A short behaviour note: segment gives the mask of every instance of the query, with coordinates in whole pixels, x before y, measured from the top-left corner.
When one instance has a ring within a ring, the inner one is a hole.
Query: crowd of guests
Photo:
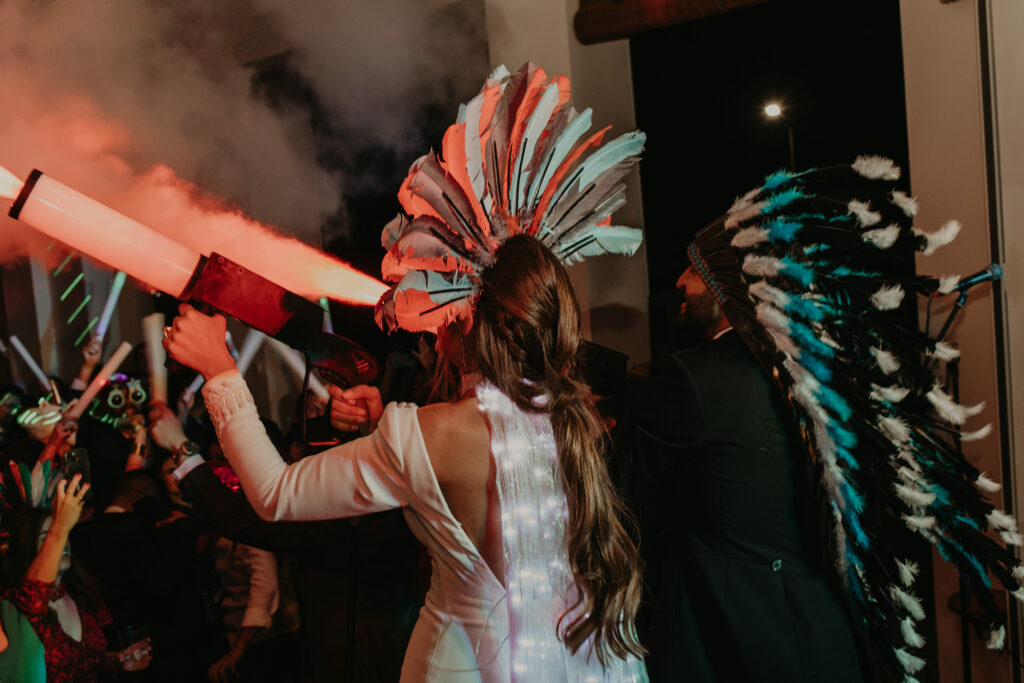
[[[174,407],[148,400],[143,353],[134,353],[77,421],[63,420],[63,414],[94,376],[102,355],[100,340],[94,339],[84,347],[82,368],[69,384],[53,377],[53,391],[34,396],[19,385],[2,386],[0,413],[0,568],[0,681],[398,681],[403,655],[429,580],[429,563],[398,510],[359,518],[310,522],[268,522],[260,519],[239,490],[238,478],[224,459],[199,394],[192,397],[186,388],[194,375],[171,368],[169,395],[182,397]],[[408,349],[389,352],[378,383],[391,400],[420,400],[435,361],[430,344],[413,340]],[[318,450],[306,444],[303,431],[325,416],[326,402],[311,392],[293,395],[291,423],[263,422],[283,458],[293,462]]]
[[[405,509],[323,521],[267,521],[250,505],[221,449],[202,396],[186,390],[196,374],[169,362],[168,392],[175,406],[149,400],[144,349],[137,349],[77,422],[61,419],[96,372],[102,354],[98,339],[84,348],[82,367],[69,385],[53,377],[53,391],[33,396],[21,386],[3,386],[0,396],[0,682],[9,681],[256,681],[397,681],[435,567],[407,523]],[[761,443],[767,417],[758,419],[746,437],[728,417],[737,392],[722,389],[719,366],[700,360],[711,387],[700,400],[657,363],[648,381],[626,373],[626,356],[586,343],[579,359],[609,437],[603,450],[611,479],[639,522],[644,562],[644,603],[636,622],[651,680],[751,680],[749,666],[781,653],[811,673],[837,669],[835,643],[843,643],[851,681],[862,680],[845,616],[823,579],[825,567],[809,567],[797,525],[809,518],[791,481],[790,447],[779,444],[768,461],[765,448],[735,447],[772,474],[733,457],[718,475],[698,471],[723,459],[687,457],[711,444]],[[390,337],[392,347],[374,353],[382,362],[377,384],[384,402],[434,403],[444,384],[458,381],[436,357],[431,339],[398,334]],[[308,435],[328,433],[343,441],[361,434],[331,430],[329,405],[312,391],[270,398],[293,409],[284,425],[260,418],[282,459],[294,463],[327,447],[308,444]],[[719,588],[704,588],[706,579],[722,573],[693,560],[704,556],[679,542],[696,519],[693,535],[774,560],[750,562],[755,575],[740,582],[752,592],[742,604],[719,605]],[[817,584],[795,592],[819,618],[825,605],[834,608],[839,636],[823,628],[820,618],[791,639],[785,633],[773,641],[775,607],[764,611],[784,579],[794,585],[808,577]],[[727,367],[750,366],[744,388],[767,383],[737,340],[727,334],[701,353],[730,348],[737,354]],[[761,519],[760,510],[773,504],[750,496],[753,490],[783,502],[778,515],[794,528],[780,547],[776,517],[765,517],[766,530],[736,520]],[[683,330],[684,346],[723,335],[727,321]],[[821,636],[816,657],[789,657],[787,646]],[[682,419],[702,404],[722,422]],[[757,680],[782,680],[775,662]],[[701,587],[697,601],[682,586],[684,581]],[[735,492],[715,490],[708,481],[735,487]],[[800,568],[795,578],[778,567]]]

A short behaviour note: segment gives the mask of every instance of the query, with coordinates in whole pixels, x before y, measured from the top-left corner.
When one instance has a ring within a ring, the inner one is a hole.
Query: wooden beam
[[[727,12],[749,6],[760,4],[767,0],[580,0],[580,6],[574,17],[574,26],[577,39],[585,45],[625,38],[636,33]]]

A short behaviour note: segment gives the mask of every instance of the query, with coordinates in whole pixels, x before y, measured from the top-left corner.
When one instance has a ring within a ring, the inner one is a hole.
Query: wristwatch
[[[185,440],[173,451],[172,456],[176,466],[180,466],[186,458],[197,455],[202,455],[198,445],[194,442],[190,440]]]

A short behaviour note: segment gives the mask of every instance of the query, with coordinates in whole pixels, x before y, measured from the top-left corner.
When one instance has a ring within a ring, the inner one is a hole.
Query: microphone
[[[976,285],[988,281],[996,281],[1002,278],[1003,274],[1003,270],[1000,265],[993,263],[988,266],[984,269],[972,275],[962,278],[955,287],[953,291],[963,292]]]

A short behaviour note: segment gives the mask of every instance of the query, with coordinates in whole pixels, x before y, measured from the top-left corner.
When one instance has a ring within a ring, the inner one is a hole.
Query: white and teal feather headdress
[[[605,252],[632,255],[643,239],[640,230],[610,225],[611,215],[625,203],[624,176],[637,161],[646,137],[640,132],[631,132],[601,146],[607,127],[585,138],[591,123],[591,109],[579,112],[569,105],[570,89],[566,76],[547,77],[543,70],[529,63],[513,75],[501,66],[490,76],[477,96],[461,108],[456,123],[448,128],[443,138],[441,158],[431,152],[414,162],[397,195],[404,211],[384,228],[381,241],[387,252],[382,264],[383,277],[394,286],[382,296],[376,310],[377,323],[386,329],[431,330],[470,313],[483,272],[492,261],[497,248],[509,237],[522,233],[536,237],[568,265]]]
[[[990,648],[1003,646],[1005,617],[991,592],[991,576],[1024,601],[1024,571],[1010,547],[1022,544],[1015,521],[986,498],[999,487],[966,461],[955,442],[985,438],[989,425],[972,432],[960,431],[982,407],[955,404],[940,379],[941,364],[959,356],[959,350],[918,330],[911,312],[902,309],[906,295],[948,293],[957,286],[958,277],[935,278],[913,274],[912,252],[929,253],[953,240],[960,226],[952,221],[930,235],[913,228],[917,204],[896,186],[901,170],[888,159],[861,156],[852,164],[797,173],[779,172],[736,201],[728,213],[698,234],[687,255],[732,324],[792,405],[825,502],[833,558],[851,598],[885,650],[894,673],[912,683],[925,661],[915,653],[924,643],[914,626],[925,614],[913,588],[917,565],[906,558],[906,534],[917,534],[929,541],[969,584],[990,628]]]

